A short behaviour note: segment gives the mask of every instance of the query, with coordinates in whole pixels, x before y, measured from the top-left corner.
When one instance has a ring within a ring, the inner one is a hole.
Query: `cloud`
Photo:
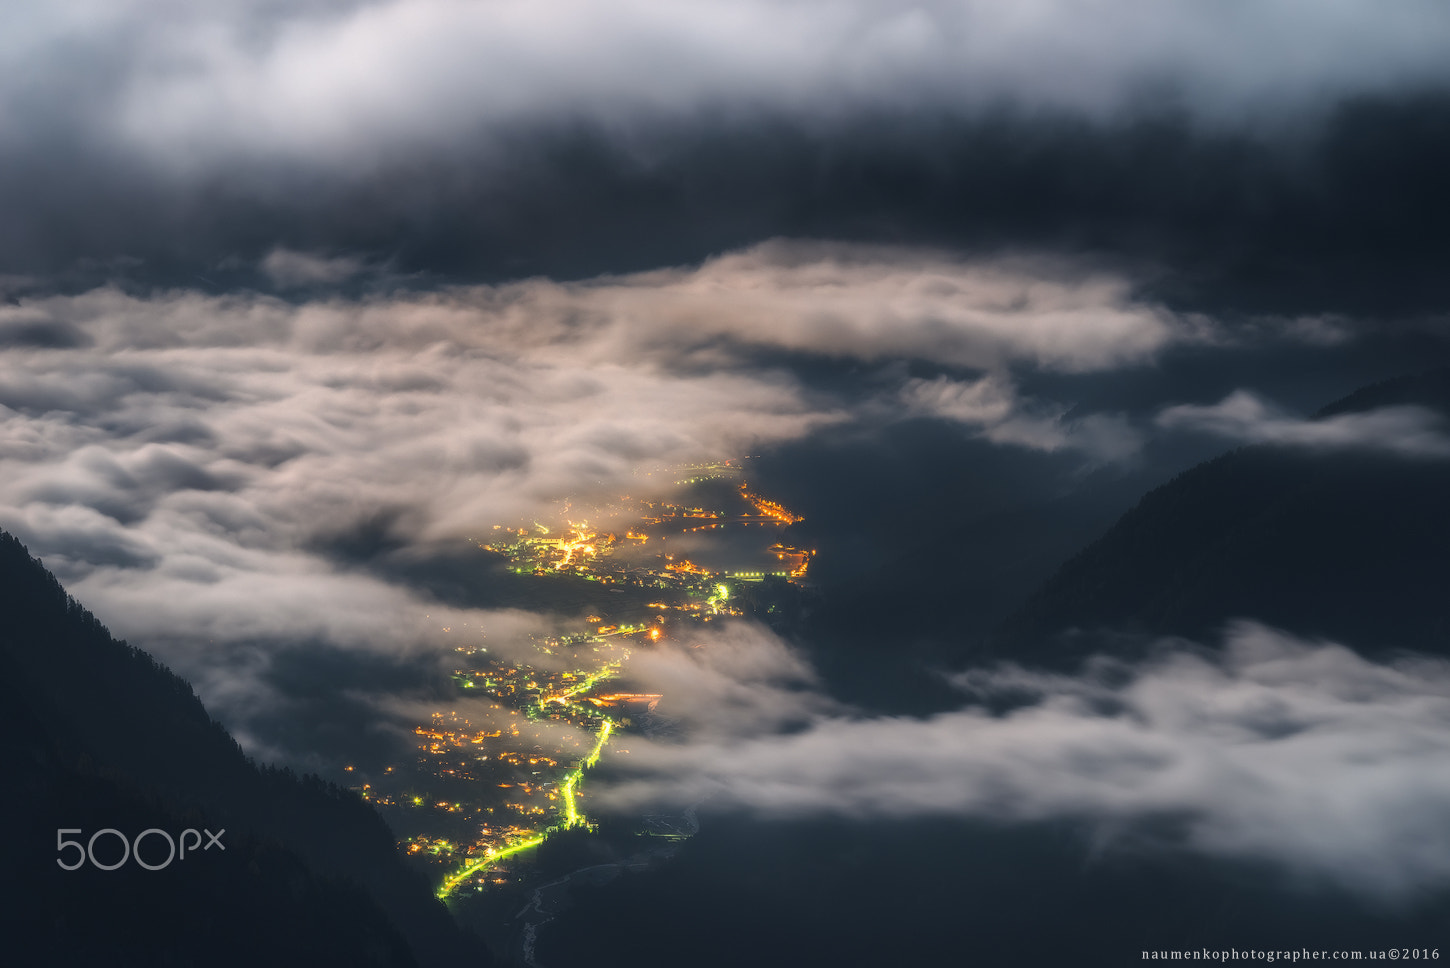
[[[381,154],[449,141],[467,132],[540,119],[605,118],[621,126],[640,116],[774,108],[802,117],[849,110],[915,107],[925,103],[972,109],[1006,100],[1041,108],[1108,113],[1165,87],[1205,113],[1244,113],[1272,104],[1287,107],[1354,92],[1443,82],[1450,24],[1433,2],[1407,3],[1392,18],[1363,5],[1274,0],[1252,5],[1159,7],[1132,3],[1053,0],[1008,8],[978,0],[900,6],[880,0],[704,0],[684,8],[652,0],[469,3],[462,0],[180,5],[163,0],[103,4],[75,2],[33,7],[9,26],[6,61],[17,76],[1,86],[0,115],[7,128],[55,126],[54,111],[168,166],[277,155],[320,159],[339,167],[368,166]]]
[[[364,268],[361,260],[353,257],[328,257],[279,247],[274,249],[262,260],[260,268],[279,288],[292,288],[306,286],[334,286],[360,273]]]
[[[581,293],[617,318],[627,315],[639,318],[628,335],[643,352],[651,347],[699,346],[722,337],[741,343],[864,360],[923,359],[951,366],[983,368],[1021,362],[1068,372],[1086,372],[1147,361],[1169,344],[1199,338],[1200,320],[1182,318],[1134,297],[1131,281],[1120,274],[1087,270],[1065,261],[1022,257],[967,260],[921,249],[777,240],[706,261],[699,269],[665,270],[542,290],[533,309],[557,314],[559,299],[573,301]]]
[[[1416,406],[1383,407],[1363,412],[1347,413],[1316,419],[1303,419],[1288,415],[1245,390],[1238,390],[1212,406],[1180,405],[1164,409],[1155,420],[1158,426],[1170,430],[1185,430],[1219,436],[1243,443],[1266,444],[1318,450],[1359,450],[1384,452],[1406,457],[1429,458],[1450,457],[1450,437],[1446,433],[1444,417],[1431,410]]]
[[[666,639],[662,647],[636,653],[630,660],[627,674],[647,691],[662,695],[657,712],[690,733],[703,732],[716,737],[757,735],[801,725],[840,707],[819,692],[814,669],[765,628],[741,621],[690,633],[681,641]]]
[[[1305,3],[1149,10],[1134,2],[1035,3],[1031,17],[993,5],[761,2],[657,9],[647,4],[383,3],[176,5],[137,0],[92,8],[38,7],[8,31],[0,64],[0,208],[0,287],[81,289],[118,278],[142,285],[290,288],[302,264],[273,257],[274,279],[262,266],[273,253],[312,254],[307,276],[338,275],[352,262],[387,266],[413,280],[497,281],[537,274],[576,279],[700,260],[781,234],[998,252],[1019,249],[1096,254],[1155,282],[1166,300],[1232,317],[1400,319],[1439,312],[1445,303],[1443,223],[1450,199],[1443,184],[1450,99],[1434,25],[1411,31],[1399,19]],[[1257,75],[1313,63],[1329,73],[1298,88],[1277,78],[1239,100],[1251,117],[1208,107]],[[894,22],[931,25],[900,57],[900,71],[870,55],[871,37],[892,35]],[[1298,55],[1240,63],[1246,37],[1271,38],[1293,31]],[[1434,51],[1436,68],[1422,77],[1396,47],[1367,41],[1382,32]],[[1354,38],[1354,52],[1319,58],[1315,38]],[[1288,113],[1266,122],[1256,112],[1282,98]],[[1218,67],[1199,61],[1221,39]]]
[[[1002,376],[989,375],[968,383],[944,377],[910,380],[902,389],[902,401],[911,412],[946,418],[976,428],[984,438],[998,444],[1009,444],[1047,452],[1075,450],[1099,462],[1129,459],[1141,449],[1144,437],[1122,415],[1095,414],[1069,419],[1066,407],[1051,411],[1041,405],[1029,405],[1020,400],[1011,384]]]
[[[906,8],[880,0],[705,0],[682,8],[656,1],[236,0],[188,6],[169,0],[71,0],[16,12],[0,45],[0,209],[0,289],[30,278],[73,291],[110,280],[290,290],[373,262],[443,281],[496,281],[540,274],[573,279],[702,259],[780,234],[952,247],[978,253],[1014,248],[1094,254],[1150,270],[1176,303],[1246,316],[1403,318],[1438,312],[1445,302],[1443,235],[1450,73],[1443,55],[1450,21],[1431,0],[1411,0],[1389,18],[1365,5],[1276,0],[1255,4],[1149,6],[1132,0],[1040,0],[1008,8],[981,0],[940,0]]]
[[[1425,657],[1373,663],[1338,645],[1300,640],[1247,622],[1231,629],[1218,656],[1174,647],[1135,667],[1101,660],[1078,676],[1049,675],[1009,667],[971,670],[956,680],[975,701],[1013,699],[1008,712],[993,714],[977,704],[926,719],[817,715],[810,727],[783,734],[765,728],[747,736],[697,730],[681,741],[631,742],[628,777],[594,794],[619,808],[710,799],[712,803],[777,817],[831,814],[870,818],[953,816],[1013,822],[1068,818],[1092,822],[1108,840],[1172,828],[1171,843],[1210,855],[1264,860],[1368,894],[1395,897],[1450,881],[1450,663]]]

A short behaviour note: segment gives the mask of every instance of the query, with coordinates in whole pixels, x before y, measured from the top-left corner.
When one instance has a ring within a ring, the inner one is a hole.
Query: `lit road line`
[[[439,899],[446,899],[463,881],[511,856],[543,843],[546,834],[539,835],[520,841],[478,860],[474,861],[458,872],[445,878],[437,893]]]
[[[581,825],[586,821],[583,815],[578,811],[576,797],[577,784],[582,777],[584,771],[595,766],[614,727],[614,723],[606,718],[597,736],[596,743],[587,757],[566,776],[562,789],[564,800],[564,814],[563,827],[570,828]]]
[[[588,755],[566,775],[562,788],[564,796],[563,816],[560,821],[533,836],[470,863],[459,871],[445,878],[436,895],[441,899],[447,899],[465,880],[511,856],[542,844],[549,833],[582,825],[587,821],[578,808],[576,796],[577,786],[585,771],[596,765],[615,726],[613,721],[606,719],[598,732],[595,744]]]

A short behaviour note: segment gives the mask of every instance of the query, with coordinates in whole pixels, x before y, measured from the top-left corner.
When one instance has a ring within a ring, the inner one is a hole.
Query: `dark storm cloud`
[[[579,277],[685,263],[781,234],[995,250],[1002,245],[1078,250],[1153,269],[1164,299],[1239,312],[1416,314],[1443,306],[1444,223],[1450,201],[1441,173],[1450,157],[1446,63],[1450,20],[1439,6],[1278,2],[1252,5],[1038,4],[739,3],[483,4],[404,0],[395,3],[35,6],[6,32],[12,82],[0,86],[6,138],[0,146],[0,256],[9,272],[76,288],[108,277],[208,287],[366,285],[349,271],[382,264],[422,285],[443,278]]]
[[[1120,838],[1159,837],[1209,855],[1264,860],[1380,898],[1404,897],[1450,881],[1450,740],[1450,669],[1442,660],[1418,658],[1376,664],[1332,643],[1308,642],[1246,622],[1231,629],[1219,656],[1175,644],[1138,666],[1104,661],[1076,675],[1049,675],[1008,667],[974,670],[958,677],[958,685],[978,700],[1011,700],[1002,714],[974,704],[924,719],[871,717],[818,708],[816,695],[772,692],[811,725],[779,732],[775,720],[742,706],[734,718],[699,717],[672,741],[630,740],[630,754],[614,761],[627,774],[595,796],[616,806],[681,805],[703,800],[772,817],[839,815],[861,818],[966,817],[1010,822],[1085,819],[1097,829],[1100,850]],[[713,668],[699,669],[693,684],[705,707],[728,711],[731,685]],[[734,667],[780,669],[782,677],[801,676],[775,658],[781,646],[757,630],[758,665],[733,658]],[[677,677],[691,664],[679,661],[670,667]]]
[[[58,168],[37,157],[31,170],[7,163],[0,187],[10,217],[0,247],[12,268],[70,278],[73,285],[114,277],[200,286],[271,285],[285,278],[261,271],[278,248],[432,274],[412,279],[498,279],[537,274],[572,277],[679,264],[780,234],[983,249],[1008,246],[1096,252],[1112,261],[1155,270],[1144,282],[1178,304],[1234,313],[1414,315],[1444,307],[1442,222],[1450,215],[1450,192],[1438,174],[1450,160],[1450,99],[1430,96],[1347,105],[1294,138],[1202,129],[1183,116],[1100,122],[1008,112],[982,118],[917,114],[850,118],[808,126],[775,117],[646,125],[633,148],[589,122],[520,130],[497,149],[415,154],[356,176],[309,175],[266,161],[245,173],[180,184],[151,171],[118,174],[104,157],[84,156]],[[140,256],[141,266],[106,261],[118,253]],[[291,272],[287,285],[321,277]]]
[[[1232,116],[1272,105],[1293,110],[1339,96],[1446,79],[1450,21],[1434,2],[1405,2],[1390,13],[1368,5],[1277,0],[1256,4],[1164,6],[1130,2],[1050,2],[1008,8],[979,0],[901,5],[875,0],[705,0],[686,9],[650,0],[469,3],[458,0],[186,5],[163,0],[133,0],[116,4],[72,3],[41,6],[11,21],[9,63],[33,83],[5,86],[4,116],[36,126],[75,124],[184,172],[241,154],[321,159],[338,167],[365,166],[402,143],[432,146],[471,130],[517,119],[587,115],[624,125],[640,115],[749,110],[770,102],[806,116],[876,106],[895,109],[924,102],[968,107],[1002,101],[1104,114],[1165,84],[1200,112]]]

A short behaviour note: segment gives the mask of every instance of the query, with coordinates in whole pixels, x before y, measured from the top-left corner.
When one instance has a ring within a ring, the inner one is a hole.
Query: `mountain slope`
[[[4,874],[26,893],[26,903],[6,913],[21,925],[9,935],[62,951],[74,941],[77,960],[87,950],[76,924],[116,928],[127,910],[152,932],[125,921],[138,965],[164,954],[178,964],[300,963],[313,954],[338,963],[397,964],[488,963],[487,951],[460,930],[420,877],[404,866],[386,826],[371,808],[351,794],[316,780],[256,767],[181,680],[140,650],[117,641],[12,537],[0,532],[0,701],[5,711],[4,774],[27,794],[3,798],[11,841],[5,850]],[[79,827],[88,833],[110,826],[132,836],[151,826],[175,833],[186,827],[225,828],[227,852],[213,851],[156,873],[131,864],[111,873],[85,868],[64,876],[56,865],[56,829]],[[167,919],[169,910],[181,921],[214,924],[186,948],[187,934]],[[108,948],[105,963],[123,963],[122,953]],[[207,898],[215,905],[209,921],[200,905]],[[273,934],[256,934],[262,923],[278,928]]]
[[[1365,451],[1314,451],[1255,444],[1197,466],[1149,493],[1100,538],[1064,564],[997,632],[992,651],[997,656],[1037,662],[1070,662],[1090,650],[1106,648],[1116,635],[1212,637],[1227,620],[1246,616],[1302,634],[1328,637],[1368,651],[1403,648],[1450,654],[1450,476],[1450,460],[1409,458]],[[1450,407],[1450,371],[1440,370],[1367,387],[1321,410],[1318,419],[1381,406],[1418,405],[1446,412]]]

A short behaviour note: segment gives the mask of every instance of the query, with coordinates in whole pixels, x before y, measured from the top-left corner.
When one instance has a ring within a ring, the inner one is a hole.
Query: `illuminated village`
[[[408,854],[432,871],[440,898],[517,882],[527,874],[529,851],[557,831],[588,827],[587,773],[602,756],[628,753],[620,739],[660,724],[655,711],[662,697],[627,686],[630,654],[691,633],[705,623],[742,615],[753,589],[803,585],[814,552],[785,543],[783,532],[802,518],[741,481],[740,463],[728,461],[663,469],[675,491],[688,495],[688,502],[624,497],[587,515],[565,504],[558,520],[496,527],[477,546],[504,559],[509,572],[538,581],[590,581],[606,586],[611,607],[579,617],[572,627],[530,641],[531,662],[497,659],[485,645],[459,645],[452,677],[459,702],[415,727],[417,750],[414,764],[390,766],[375,776],[347,768],[359,780],[353,787],[387,815]]]

